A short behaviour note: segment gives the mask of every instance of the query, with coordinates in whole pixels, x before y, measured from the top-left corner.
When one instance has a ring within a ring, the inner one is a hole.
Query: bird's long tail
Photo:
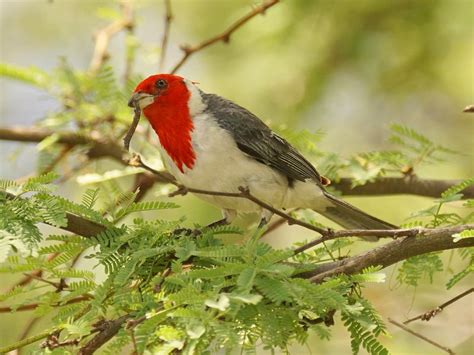
[[[324,209],[316,210],[316,211],[334,222],[347,229],[360,229],[375,230],[379,229],[381,230],[394,229],[398,228],[396,226],[370,215],[351,205],[350,204],[335,197],[324,191],[324,194],[330,205]]]

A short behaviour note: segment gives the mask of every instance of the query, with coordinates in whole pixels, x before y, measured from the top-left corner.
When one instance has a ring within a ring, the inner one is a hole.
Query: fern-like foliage
[[[66,213],[74,213],[104,225],[104,232],[92,237],[49,235],[46,245],[40,243],[41,237],[25,245],[27,251],[34,251],[33,255],[22,257],[18,251],[5,257],[0,272],[29,272],[40,268],[44,277],[53,285],[65,282],[64,290],[59,293],[52,286],[37,299],[36,315],[52,314],[54,322],[61,325],[65,339],[80,339],[92,331],[94,323],[104,315],[129,313],[136,317],[146,316],[146,320],[133,329],[137,348],[141,352],[167,352],[178,351],[200,353],[217,350],[221,343],[229,349],[239,347],[251,352],[260,341],[267,347],[284,349],[292,342],[304,343],[311,329],[325,339],[330,335],[314,320],[323,319],[337,311],[344,312],[351,307],[350,293],[355,280],[359,282],[370,281],[371,269],[354,280],[347,277],[336,278],[319,285],[297,277],[301,269],[298,264],[290,265],[285,262],[294,255],[291,250],[277,250],[252,238],[242,244],[224,244],[221,235],[243,233],[238,228],[230,226],[202,229],[201,233],[191,238],[188,233],[176,233],[181,221],[146,220],[137,217],[130,224],[119,226],[107,221],[93,208],[100,194],[98,190],[87,190],[79,204],[45,193],[44,185],[53,180],[52,175],[29,180],[28,187],[40,191],[28,198],[4,196],[3,208],[11,211],[2,215],[5,227],[15,225],[35,227],[40,221],[61,227]],[[133,213],[177,207],[173,204],[151,201],[140,203],[126,203],[115,212],[116,219]],[[87,258],[94,260],[105,271],[106,279],[98,283],[93,272],[69,267],[76,257],[88,249]],[[360,299],[360,313],[378,328],[370,333],[374,336],[382,333],[382,323],[368,303]],[[130,342],[130,332],[120,332],[109,346],[109,351],[117,350]],[[2,234],[7,242],[25,239],[25,231],[12,228]],[[17,287],[1,297],[5,300],[30,292],[26,287]],[[328,247],[335,251],[349,244],[341,240],[330,243]],[[299,263],[321,260],[319,252],[312,257],[296,259]],[[373,339],[358,334],[369,343],[366,348],[377,354]],[[12,183],[4,182],[2,186],[11,187]]]
[[[404,261],[399,269],[397,279],[401,283],[406,284],[412,286],[417,286],[419,282],[422,278],[428,278],[430,282],[433,282],[433,277],[435,273],[443,270],[443,264],[438,254],[434,253],[411,257]]]

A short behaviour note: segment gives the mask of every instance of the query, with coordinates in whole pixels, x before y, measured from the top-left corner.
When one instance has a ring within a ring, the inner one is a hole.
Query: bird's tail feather
[[[397,228],[396,226],[368,214],[353,206],[348,203],[337,198],[325,192],[325,198],[332,204],[323,210],[318,210],[316,211],[346,229],[360,229],[375,230],[379,229],[384,230]]]

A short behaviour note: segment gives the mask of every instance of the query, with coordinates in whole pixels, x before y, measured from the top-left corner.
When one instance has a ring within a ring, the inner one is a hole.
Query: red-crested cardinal
[[[328,179],[321,176],[310,162],[284,139],[276,134],[256,116],[249,111],[231,101],[216,95],[204,93],[193,82],[176,75],[161,74],[148,77],[138,84],[129,103],[131,107],[138,105],[156,133],[159,148],[165,165],[178,181],[185,186],[199,189],[223,192],[238,192],[238,187],[247,187],[254,196],[276,208],[310,208],[345,228],[352,229],[391,229],[396,227],[376,218],[337,198],[327,192],[324,187]],[[221,222],[229,223],[237,216],[237,212],[261,212],[261,226],[270,220],[272,213],[249,200],[242,198],[226,197],[200,194],[199,197],[222,208],[224,218]]]

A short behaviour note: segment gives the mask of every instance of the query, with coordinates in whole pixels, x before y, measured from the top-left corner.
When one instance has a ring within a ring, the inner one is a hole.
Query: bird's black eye
[[[155,86],[159,89],[165,89],[167,86],[167,81],[163,79],[160,79],[156,81]]]

